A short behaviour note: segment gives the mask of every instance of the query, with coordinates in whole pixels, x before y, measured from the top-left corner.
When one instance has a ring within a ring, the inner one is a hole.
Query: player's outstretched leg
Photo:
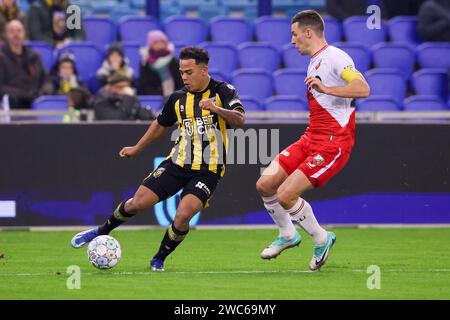
[[[326,262],[329,256],[330,251],[336,241],[336,235],[332,232],[328,232],[327,235],[327,240],[325,244],[321,245],[314,245],[314,250],[313,257],[310,263],[310,269],[313,271],[319,270]]]
[[[100,235],[105,235],[110,233],[111,231],[130,219],[140,210],[150,207],[159,201],[158,196],[151,190],[144,186],[140,186],[133,198],[127,200],[120,203],[112,214],[103,225],[95,228],[80,232],[73,237],[70,244],[75,248],[80,248],[86,245],[96,237]]]
[[[182,199],[177,209],[175,220],[168,228],[162,240],[158,251],[150,262],[150,266],[153,271],[164,271],[164,262],[168,255],[174,251],[185,238],[189,231],[189,223],[192,217],[204,207],[203,202],[197,197],[191,194],[187,194]]]
[[[255,185],[262,198],[265,208],[276,224],[279,229],[279,234],[273,242],[261,252],[260,257],[263,259],[270,259],[275,258],[284,250],[298,246],[301,242],[301,236],[296,230],[286,210],[282,207],[278,201],[276,193],[277,189],[288,176],[275,159],[263,173]]]

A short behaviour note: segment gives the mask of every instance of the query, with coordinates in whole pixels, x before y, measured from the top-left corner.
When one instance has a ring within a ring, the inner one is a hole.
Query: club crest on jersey
[[[314,164],[316,166],[320,166],[324,164],[325,163],[325,159],[319,154],[315,156],[312,160],[312,164]]]
[[[165,170],[165,168],[158,168],[158,169],[154,171],[153,176],[154,178],[158,178]]]
[[[183,125],[186,131],[187,135],[192,136],[194,129],[192,121],[192,119],[183,119]]]

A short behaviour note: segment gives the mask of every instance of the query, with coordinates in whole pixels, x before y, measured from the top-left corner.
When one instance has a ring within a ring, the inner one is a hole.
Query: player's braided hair
[[[194,59],[196,64],[204,64],[208,65],[209,59],[209,55],[207,51],[201,48],[197,47],[186,47],[181,50],[179,55],[179,59],[182,60]]]
[[[299,27],[309,27],[313,29],[319,36],[323,36],[324,28],[324,22],[322,18],[319,13],[313,10],[305,10],[299,12],[293,17],[291,22],[292,24],[297,23]]]

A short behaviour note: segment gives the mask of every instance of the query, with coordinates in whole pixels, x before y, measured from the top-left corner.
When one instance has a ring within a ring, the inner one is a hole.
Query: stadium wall
[[[134,159],[122,159],[117,155],[121,147],[134,144],[146,131],[148,124],[122,124],[10,124],[0,125],[0,226],[34,226],[93,225],[101,223],[109,216],[118,202],[132,195],[142,180],[170,150],[173,143],[169,134]],[[306,194],[305,198],[311,202],[320,221],[327,224],[394,224],[450,223],[450,125],[440,124],[358,124],[356,145],[347,167],[324,187]],[[204,210],[193,222],[200,224],[267,224],[273,222],[264,210],[255,188],[255,183],[269,155],[261,147],[266,143],[260,133],[267,133],[270,141],[281,150],[296,140],[305,128],[305,124],[253,124],[244,128],[249,135],[256,132],[258,143],[239,144],[243,150],[255,152],[255,146],[261,155],[255,159],[247,156],[246,164],[234,164],[229,166],[212,199],[210,208]],[[179,200],[176,196],[138,216],[129,224],[168,224]]]

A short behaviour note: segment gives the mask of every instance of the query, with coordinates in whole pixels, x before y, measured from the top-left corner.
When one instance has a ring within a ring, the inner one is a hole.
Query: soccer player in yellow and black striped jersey
[[[147,177],[132,198],[120,203],[114,213],[102,226],[79,233],[72,239],[72,246],[77,248],[82,247],[98,235],[107,234],[141,210],[150,207],[182,190],[181,198],[174,221],[167,229],[158,251],[150,263],[152,269],[156,271],[164,271],[164,259],[180,244],[189,231],[189,222],[195,214],[204,208],[224,173],[227,145],[227,128],[243,126],[244,122],[244,108],[234,87],[224,82],[217,81],[211,78],[208,73],[209,56],[207,51],[196,47],[187,47],[180,51],[180,71],[185,87],[171,95],[159,115],[136,145],[123,148],[119,153],[121,157],[133,157],[166,132],[169,128],[178,122],[179,136],[166,160]]]

